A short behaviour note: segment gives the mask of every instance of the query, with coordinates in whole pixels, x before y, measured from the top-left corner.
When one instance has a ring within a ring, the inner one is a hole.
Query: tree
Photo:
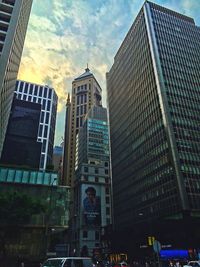
[[[18,229],[22,226],[28,224],[31,220],[32,215],[41,214],[39,213],[45,212],[46,208],[44,204],[39,200],[32,197],[26,194],[17,192],[0,192],[0,225],[1,229],[0,244],[0,252],[5,258],[6,254],[6,250],[5,248],[6,244],[6,240],[9,240],[9,236],[10,236],[14,233],[19,233]]]

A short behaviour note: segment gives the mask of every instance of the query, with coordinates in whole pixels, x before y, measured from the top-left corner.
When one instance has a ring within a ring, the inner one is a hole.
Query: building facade
[[[15,85],[16,81],[23,48],[26,31],[32,4],[32,0],[0,0],[0,130],[0,158],[1,156],[2,150],[8,122],[11,108]]]
[[[70,188],[65,186],[58,186],[58,174],[54,172],[35,171],[35,170],[19,168],[9,168],[4,166],[0,166],[0,194],[4,194],[8,195],[13,193],[32,198],[36,201],[38,201],[45,206],[46,211],[39,214],[33,215],[28,223],[19,225],[16,232],[12,235],[7,235],[7,239],[5,240],[7,257],[18,259],[19,255],[25,260],[40,260],[46,257],[46,252],[52,252],[59,257],[59,251],[56,249],[62,244],[67,244],[66,232],[68,228],[70,193]],[[0,220],[0,232],[2,236],[5,235],[5,225],[2,225]],[[10,231],[12,234],[15,226],[13,223],[10,227]],[[48,236],[48,244],[46,241]]]
[[[42,143],[37,141],[37,138],[39,125],[41,109],[41,104],[33,103],[21,100],[16,99],[14,98],[13,100],[11,112],[7,129],[1,158],[0,162],[4,164],[15,165],[15,166],[20,165],[26,166],[30,168],[34,168],[39,169],[41,151],[41,147]]]
[[[77,255],[88,256],[86,255],[94,256],[96,250],[99,254],[107,252],[108,247],[102,243],[101,237],[104,229],[112,224],[111,176],[110,167],[110,156],[109,133],[106,109],[98,106],[93,106],[88,113],[82,127],[79,131],[76,144],[76,167],[74,186],[74,199],[72,225],[72,237],[71,248],[76,250]]]
[[[193,19],[150,2],[146,1],[135,20],[117,53],[115,57],[113,66],[107,75],[107,88],[110,120],[113,186],[114,219],[116,231],[123,233],[121,241],[125,243],[128,239],[131,228],[135,236],[139,233],[143,240],[138,240],[138,247],[144,244],[148,235],[153,234],[165,244],[170,244],[175,247],[196,247],[200,237],[200,233],[196,225],[197,219],[200,215],[200,166],[199,147],[200,142],[199,125],[200,118],[199,114],[200,88],[200,29],[195,24]],[[140,233],[138,228],[144,224],[143,228]],[[129,244],[129,249],[133,249],[133,244]],[[167,229],[171,222],[172,228]]]
[[[42,147],[40,161],[40,170],[44,170],[52,165],[53,149],[55,129],[57,110],[57,104],[58,98],[56,93],[54,89],[46,85],[40,85],[20,80],[17,80],[15,90],[16,95],[17,99],[19,99],[30,102],[37,103],[41,104],[41,113],[38,134],[37,141],[42,143]]]
[[[76,136],[81,126],[82,127],[85,116],[90,108],[95,105],[101,105],[101,94],[102,90],[94,75],[90,72],[89,68],[86,68],[84,73],[78,77],[73,80],[72,85],[71,109],[70,114],[70,122],[64,127],[69,127],[69,144],[70,144],[67,148],[68,152],[64,151],[65,155],[66,155],[64,159],[63,166],[66,164],[67,168],[65,168],[65,172],[63,174],[63,180],[66,185],[73,185],[74,170],[75,158]],[[67,160],[67,165],[65,162]]]

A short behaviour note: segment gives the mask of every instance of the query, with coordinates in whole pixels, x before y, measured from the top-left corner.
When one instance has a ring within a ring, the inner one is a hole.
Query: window
[[[106,215],[110,215],[110,208],[108,207],[106,207]]]
[[[88,167],[84,167],[84,172],[88,172]]]
[[[51,99],[52,93],[52,91],[49,87],[49,91],[48,98]]]
[[[87,231],[83,231],[83,238],[87,238],[88,236],[88,232]]]
[[[105,170],[105,174],[108,174],[108,170],[106,168]]]
[[[33,92],[33,84],[31,84],[29,90],[29,94],[31,94],[32,96]]]
[[[105,162],[104,165],[106,167],[108,167],[108,162]]]
[[[106,204],[109,204],[110,202],[110,198],[108,197],[106,197]]]
[[[29,92],[28,91],[28,84],[26,82],[24,92],[25,93]]]
[[[106,187],[105,190],[106,194],[109,194],[109,187]]]
[[[99,240],[99,238],[100,236],[98,231],[95,231],[95,240]]]
[[[51,103],[51,101],[49,99],[47,105],[47,110],[50,111]]]
[[[95,168],[95,174],[98,174],[99,172],[97,168]]]
[[[42,87],[39,87],[39,96],[42,96]],[[35,86],[35,88],[37,87],[39,86]]]
[[[43,97],[47,98],[47,94],[48,88],[45,87],[44,90],[44,96]],[[42,87],[41,88],[42,90]]]

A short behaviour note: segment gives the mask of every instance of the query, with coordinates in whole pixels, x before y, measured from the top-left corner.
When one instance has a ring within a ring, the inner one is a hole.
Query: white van
[[[91,258],[83,257],[63,257],[61,258],[50,258],[48,259],[43,263],[42,267],[92,267],[94,266]]]

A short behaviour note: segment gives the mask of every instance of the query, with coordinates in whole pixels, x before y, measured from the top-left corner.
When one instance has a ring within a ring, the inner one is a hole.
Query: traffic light
[[[148,236],[148,242],[147,242],[149,246],[152,246],[155,240],[155,237],[153,236]]]

